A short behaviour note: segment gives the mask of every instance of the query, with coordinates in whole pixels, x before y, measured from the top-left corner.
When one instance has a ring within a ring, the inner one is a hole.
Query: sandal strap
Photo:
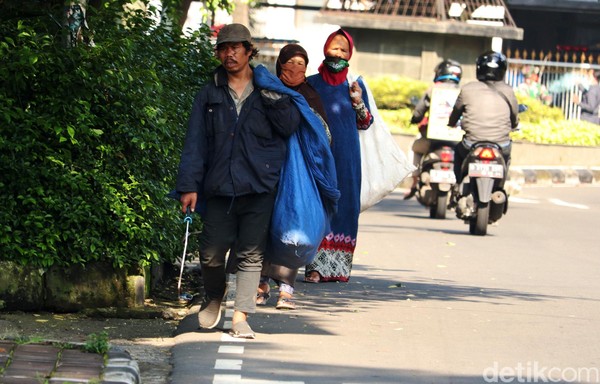
[[[260,293],[259,291],[256,296],[256,304],[259,305],[266,305],[270,297],[270,296],[269,292],[264,292]]]
[[[296,308],[296,304],[295,303],[292,299],[285,298],[281,297],[283,298],[279,298],[276,307],[278,309],[294,309]]]

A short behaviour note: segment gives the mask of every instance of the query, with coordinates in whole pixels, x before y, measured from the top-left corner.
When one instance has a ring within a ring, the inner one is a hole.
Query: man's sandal
[[[250,328],[249,324],[245,321],[241,321],[233,325],[229,333],[232,337],[236,338],[255,339],[255,335],[254,331]]]

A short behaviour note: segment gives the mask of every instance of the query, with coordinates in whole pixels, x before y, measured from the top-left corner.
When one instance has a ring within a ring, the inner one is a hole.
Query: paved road
[[[483,237],[469,235],[467,225],[449,215],[447,220],[429,220],[427,210],[414,201],[403,201],[401,189],[362,215],[353,275],[349,283],[297,284],[299,311],[281,312],[274,309],[275,300],[251,318],[258,339],[244,342],[229,338],[224,331],[196,331],[193,314],[182,322],[173,352],[174,369],[171,378],[173,384],[202,383],[416,383],[476,383],[550,379],[554,382],[600,382],[600,289],[598,247],[600,216],[600,189],[596,186],[566,188],[526,187],[512,199],[509,213]],[[232,315],[228,310],[225,321]]]

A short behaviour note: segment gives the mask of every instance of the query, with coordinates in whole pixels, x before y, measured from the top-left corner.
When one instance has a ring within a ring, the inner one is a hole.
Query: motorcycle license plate
[[[504,175],[504,167],[500,164],[495,164],[473,163],[469,163],[469,171],[468,175],[472,177],[481,177],[502,178]]]
[[[434,169],[430,170],[430,182],[433,183],[444,183],[455,184],[456,180],[454,173],[452,170],[441,170]]]

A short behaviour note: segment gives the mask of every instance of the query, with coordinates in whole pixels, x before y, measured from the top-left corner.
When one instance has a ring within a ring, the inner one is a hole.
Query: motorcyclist
[[[431,139],[427,138],[428,114],[430,108],[432,92],[434,87],[447,87],[458,88],[462,75],[462,68],[460,63],[451,59],[445,59],[434,68],[434,84],[429,88],[416,105],[412,115],[410,123],[418,125],[420,136],[412,143],[413,159],[413,163],[416,168],[412,176],[412,185],[410,191],[404,198],[405,200],[411,198],[416,194],[421,161],[423,157],[430,149],[443,145],[449,145],[453,148],[457,143]]]
[[[477,80],[464,85],[461,90],[450,115],[448,125],[454,128],[461,119],[461,126],[464,132],[463,140],[455,147],[454,171],[458,185],[462,179],[462,163],[467,156],[472,145],[479,141],[489,141],[497,143],[501,146],[507,169],[510,163],[511,145],[510,132],[518,127],[518,103],[513,89],[503,81],[507,68],[507,59],[501,52],[487,51],[479,56],[476,61],[476,74]]]

